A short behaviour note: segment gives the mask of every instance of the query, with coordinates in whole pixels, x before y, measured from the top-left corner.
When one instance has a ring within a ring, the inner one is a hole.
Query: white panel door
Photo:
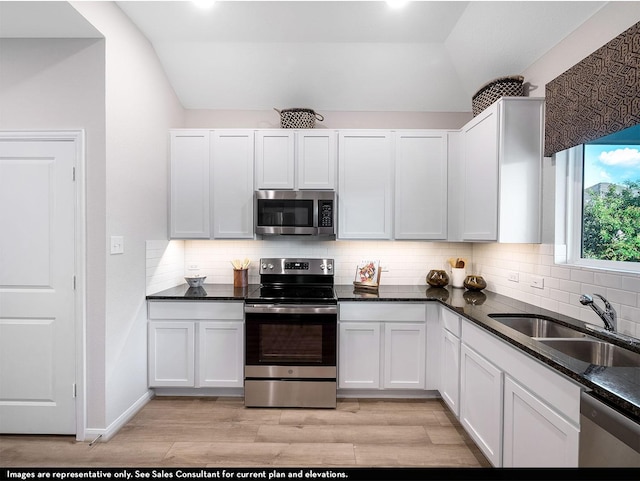
[[[194,387],[195,383],[195,323],[190,321],[150,321],[148,325],[148,382],[150,387]]]
[[[477,117],[464,131],[463,150],[464,175],[463,184],[463,240],[497,240],[498,230],[498,153],[499,137],[498,132],[499,118],[498,107],[494,104]]]
[[[5,136],[0,140],[0,433],[76,434],[76,404],[74,394],[76,379],[76,322],[74,281],[76,248],[75,241],[76,190],[74,173],[79,151],[76,140],[12,140]]]
[[[401,131],[395,133],[395,205],[394,228],[396,239],[416,239],[443,240],[447,238],[447,133],[443,131]]]
[[[255,143],[256,188],[268,190],[271,189],[294,189],[294,158],[295,154],[294,147],[295,142],[294,131],[290,130],[267,130],[256,132]]]
[[[380,333],[380,323],[374,322],[348,322],[339,324],[339,357],[338,380],[340,388],[362,388],[375,389],[380,387]]]
[[[503,374],[498,368],[464,344],[461,344],[460,402],[460,422],[495,468],[500,467],[502,462]]]
[[[179,239],[200,238],[210,238],[210,203],[209,130],[178,130],[170,132],[170,237]]]
[[[213,237],[218,238],[253,238],[254,227],[253,223],[254,169],[254,132],[250,130],[231,131],[221,130],[212,132],[210,142],[211,156],[211,181]]]
[[[243,387],[244,381],[244,350],[243,346],[244,334],[244,322],[199,322],[197,329],[198,342],[197,361],[197,380],[196,387]]]
[[[440,392],[443,399],[457,419],[459,416],[459,398],[460,376],[460,339],[444,328],[441,331],[441,369]]]
[[[579,429],[572,424],[550,407],[510,378],[505,379],[504,400],[504,467],[577,467],[579,454]]]
[[[401,323],[389,322],[384,324],[384,388],[419,389],[425,389],[425,366],[426,342],[425,338],[426,328],[424,323]]]
[[[298,175],[298,188],[314,190],[335,190],[337,155],[337,132],[327,130],[301,130],[296,133],[296,144]]]
[[[390,239],[392,235],[393,169],[392,133],[385,131],[356,131],[354,132],[341,132],[339,139],[339,217],[338,238],[343,239]]]

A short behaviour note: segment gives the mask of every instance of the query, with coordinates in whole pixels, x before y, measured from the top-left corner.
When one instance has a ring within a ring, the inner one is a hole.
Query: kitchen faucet
[[[605,329],[612,332],[616,332],[617,326],[617,316],[616,312],[609,302],[602,296],[598,294],[592,294],[603,301],[605,307],[604,311],[594,303],[593,297],[586,294],[582,294],[579,299],[580,303],[586,306],[590,306],[602,320],[605,325]]]

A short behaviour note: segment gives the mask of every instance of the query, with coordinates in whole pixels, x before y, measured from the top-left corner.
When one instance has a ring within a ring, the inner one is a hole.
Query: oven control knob
[[[267,269],[267,266],[264,262],[261,266],[262,269]]]
[[[274,266],[273,264],[269,264],[268,267],[270,270],[273,270]]]
[[[327,267],[327,268],[330,272],[332,269],[332,264],[328,264]]]
[[[326,268],[325,264],[321,264],[320,267],[320,269],[324,270]]]

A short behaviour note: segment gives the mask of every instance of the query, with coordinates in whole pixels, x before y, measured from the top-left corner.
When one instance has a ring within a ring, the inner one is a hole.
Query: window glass
[[[580,258],[584,259],[640,263],[640,136],[636,139],[630,138],[623,138],[614,143],[606,143],[606,139],[584,145],[582,177],[582,194],[581,251]]]

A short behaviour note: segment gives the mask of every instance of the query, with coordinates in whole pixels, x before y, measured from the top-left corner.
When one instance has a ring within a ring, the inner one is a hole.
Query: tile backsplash
[[[580,304],[578,300],[581,293],[604,295],[618,312],[618,331],[640,338],[640,275],[628,273],[620,274],[609,271],[573,267],[554,264],[553,245],[539,244],[458,243],[407,241],[328,241],[278,238],[266,240],[170,240],[147,241],[147,293],[151,294],[184,283],[184,275],[196,275],[207,276],[207,283],[224,284],[233,282],[231,259],[250,258],[249,283],[259,283],[258,262],[263,257],[303,257],[333,258],[335,262],[335,284],[352,284],[357,263],[363,259],[380,260],[382,268],[381,285],[426,285],[425,276],[430,269],[445,269],[449,257],[465,257],[469,262],[466,272],[482,275],[487,282],[487,290],[501,294],[597,325],[602,325],[601,321],[591,309]],[[531,287],[535,280],[542,288]]]
[[[486,278],[488,290],[501,294],[593,324],[603,326],[602,322],[592,309],[581,305],[579,301],[580,295],[597,293],[607,298],[617,312],[618,318],[618,331],[636,337],[640,338],[640,274],[626,273],[616,273],[611,271],[554,264],[554,246],[549,244],[509,244],[488,243],[473,245],[473,262],[479,274]],[[542,279],[543,288],[532,287],[532,283]],[[595,302],[601,305],[601,301],[596,298]]]
[[[381,283],[389,285],[426,285],[426,275],[430,269],[444,269],[448,258],[453,257],[471,258],[472,244],[401,241],[328,241],[278,238],[266,240],[223,240],[147,241],[147,293],[160,291],[159,286],[173,287],[184,282],[183,276],[199,274],[207,277],[206,283],[222,284],[233,282],[231,260],[248,258],[252,261],[249,270],[249,283],[259,283],[258,263],[260,258],[276,257],[329,258],[335,259],[335,284],[350,284],[354,281],[356,265],[364,259],[380,260],[382,270]]]

